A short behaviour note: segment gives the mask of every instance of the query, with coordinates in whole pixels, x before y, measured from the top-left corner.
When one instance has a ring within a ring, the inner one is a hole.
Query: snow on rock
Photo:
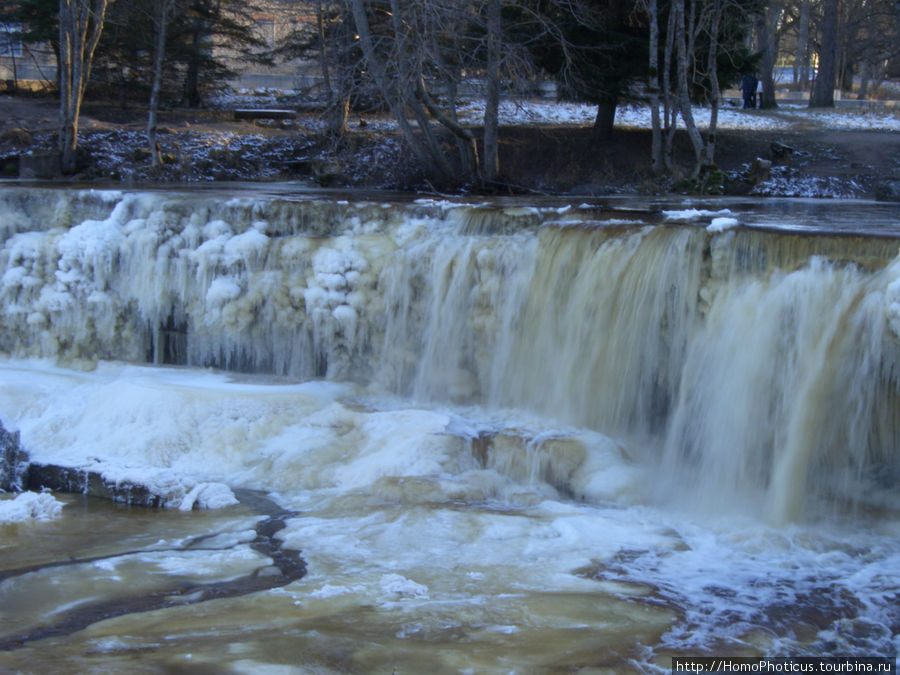
[[[735,218],[731,217],[715,217],[707,228],[707,230],[711,232],[720,232],[737,227],[739,225],[739,221]]]
[[[40,493],[30,492],[24,492],[13,499],[0,501],[0,523],[22,522],[32,520],[48,521],[58,517],[62,513],[63,503],[55,499],[50,493],[44,492]]]
[[[248,266],[254,265],[262,261],[269,239],[266,235],[254,227],[241,234],[234,236],[224,244],[225,263],[230,265],[236,262],[242,262]],[[259,225],[255,222],[254,226]]]
[[[403,599],[428,599],[428,587],[413,581],[401,575],[394,573],[383,575],[380,580],[379,585],[382,595],[381,599],[384,601],[397,601]]]
[[[31,480],[54,490],[80,493],[121,503],[158,508],[176,508],[180,510],[203,509],[219,509],[239,503],[230,488],[222,483],[199,482],[173,469],[148,466],[127,465],[87,458],[88,462],[52,463],[33,462],[30,467]]]
[[[229,487],[220,483],[199,483],[193,487],[189,493],[185,496],[178,507],[182,511],[188,511],[195,508],[206,509],[217,509],[229,506],[236,505],[238,501]]]
[[[340,585],[325,584],[321,588],[309,593],[307,597],[321,599],[327,599],[351,593],[358,593],[364,591],[366,587],[359,585],[351,587]]]
[[[667,210],[662,212],[665,222],[693,222],[707,217],[718,218],[728,217],[733,215],[731,211],[727,209],[714,211],[703,209],[690,208],[681,210]]]
[[[214,280],[210,285],[206,295],[206,302],[209,307],[220,307],[230,301],[234,300],[240,296],[242,292],[241,286],[231,278],[221,277]]]
[[[220,483],[199,483],[170,469],[153,467],[135,467],[117,466],[104,463],[95,467],[105,486],[107,493],[97,495],[118,501],[183,510],[200,509],[218,509],[237,504],[238,501],[229,487]]]

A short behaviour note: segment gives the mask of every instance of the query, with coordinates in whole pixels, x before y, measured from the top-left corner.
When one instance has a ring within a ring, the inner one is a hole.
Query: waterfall
[[[612,437],[636,459],[658,468],[660,494],[714,508],[721,504],[746,505],[776,521],[798,518],[822,507],[897,508],[890,495],[900,464],[900,268],[896,238],[744,228],[715,233],[697,224],[661,222],[652,212],[623,214],[597,207],[567,208],[421,202],[383,203],[274,197],[221,199],[200,193],[131,193],[13,188],[0,191],[0,303],[0,350],[16,357],[42,357],[83,364],[102,359],[181,364],[354,382],[430,405],[469,405],[523,409],[574,427],[586,427]]]

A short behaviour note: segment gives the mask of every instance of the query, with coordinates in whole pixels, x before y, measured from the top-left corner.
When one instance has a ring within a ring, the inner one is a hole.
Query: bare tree
[[[74,173],[76,163],[78,121],[85,90],[90,77],[92,59],[101,35],[107,7],[110,0],[59,0],[59,50],[60,122],[59,145],[61,156],[61,167],[64,173]]]
[[[393,0],[378,2],[346,0],[355,22],[368,73],[396,120],[405,139],[428,172],[448,183],[473,182],[484,187],[494,183],[500,174],[499,155],[499,106],[502,78],[509,77],[511,65],[521,51],[506,38],[502,12],[504,6],[522,6],[511,0],[428,0],[420,2]],[[479,75],[486,93],[481,145],[473,129],[461,123],[456,114],[456,92],[466,73]],[[455,143],[461,162],[453,162],[451,148]]]
[[[695,155],[695,164],[694,175],[698,175],[703,159],[703,141],[693,117],[693,112],[688,79],[690,50],[688,44],[689,33],[686,24],[685,0],[674,0],[672,4],[672,11],[675,17],[676,86],[676,102]]]
[[[638,9],[647,13],[649,57],[648,61],[647,96],[651,111],[652,132],[651,141],[651,164],[655,175],[661,175],[665,171],[677,176],[683,170],[675,164],[674,139],[679,130],[679,117],[694,153],[694,162],[689,175],[697,180],[700,191],[707,189],[706,181],[714,174],[719,110],[721,103],[720,61],[738,58],[738,63],[746,57],[742,36],[751,19],[745,4],[737,0],[695,0],[688,5],[687,0],[674,0],[668,4],[665,34],[661,30],[660,3],[656,0],[639,0]],[[693,117],[693,104],[703,99],[710,105],[710,121],[704,135],[698,127]],[[662,68],[658,66],[662,53]]]
[[[327,130],[333,135],[340,136],[346,133],[350,107],[352,78],[343,64],[347,59],[341,57],[341,52],[348,50],[351,43],[347,29],[347,21],[337,20],[338,34],[336,40],[329,40],[326,31],[326,26],[329,22],[325,0],[319,0],[316,13],[316,36],[318,43],[318,56],[325,88],[327,119]]]
[[[718,116],[720,101],[720,91],[717,62],[719,53],[719,32],[723,11],[724,0],[712,0],[710,8],[710,15],[708,35],[709,39],[707,69],[710,85],[707,97],[709,101],[711,110],[705,150],[705,162],[707,166],[713,166],[716,146]]]
[[[651,162],[652,170],[655,175],[660,175],[663,170],[662,135],[662,129],[660,119],[660,88],[659,65],[659,13],[657,0],[649,0],[647,7],[649,18],[649,42],[648,95],[651,112],[652,137],[651,142]]]
[[[154,64],[148,115],[147,138],[153,166],[158,166],[162,161],[161,153],[157,140],[157,121],[164,61],[165,57],[166,36],[169,19],[174,8],[175,0],[155,0],[153,8],[153,21],[156,31],[154,46]]]
[[[407,106],[416,100],[415,93],[415,84],[392,77],[388,70],[387,60],[377,50],[363,0],[348,0],[358,33],[362,50],[377,87],[383,96],[410,147],[423,166],[432,171],[437,172],[449,179],[451,172],[446,164],[446,159],[439,153],[434,152],[434,144],[422,139],[416,132],[407,116]],[[407,75],[409,71],[408,54],[399,59],[398,71]],[[395,27],[400,25],[402,34],[403,17],[396,11],[391,19]],[[421,103],[417,106],[420,119],[428,117],[421,114]],[[421,129],[426,136],[430,129]]]

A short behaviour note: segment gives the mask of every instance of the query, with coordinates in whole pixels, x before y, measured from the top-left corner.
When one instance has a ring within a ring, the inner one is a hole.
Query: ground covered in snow
[[[145,147],[145,109],[137,105],[127,108],[96,102],[85,105],[81,126],[81,178],[131,184],[216,181],[301,180],[313,185],[426,190],[433,189],[415,164],[388,117],[352,114],[349,133],[339,141],[325,136],[321,115],[301,112],[292,120],[234,120],[233,108],[295,108],[298,102],[266,92],[244,92],[242,96],[228,96],[206,110],[163,110],[160,141],[166,164],[152,168]],[[730,99],[720,112],[716,162],[723,173],[722,192],[766,196],[900,199],[900,112],[895,108],[813,111],[800,104],[783,104],[775,111],[742,111]],[[501,173],[508,190],[543,193],[597,194],[689,191],[691,186],[655,178],[649,168],[650,112],[642,107],[622,107],[617,111],[615,135],[608,141],[595,141],[591,128],[596,108],[588,105],[534,101],[522,103],[504,102],[501,109]],[[56,127],[56,104],[48,99],[1,96],[0,101],[0,176],[28,175],[31,158],[53,150]],[[462,120],[477,127],[483,108],[475,101],[461,109]],[[685,137],[675,140],[680,164],[687,169],[691,164],[691,151]],[[709,109],[699,107],[694,114],[703,129],[709,122]]]

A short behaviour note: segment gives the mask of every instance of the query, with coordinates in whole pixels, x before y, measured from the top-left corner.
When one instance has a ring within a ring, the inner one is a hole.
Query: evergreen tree
[[[167,95],[190,107],[199,107],[207,93],[221,87],[224,82],[236,75],[233,65],[252,63],[269,64],[272,56],[264,50],[265,44],[253,34],[253,4],[237,0],[176,0],[167,23],[165,54],[166,70],[160,89]],[[106,32],[98,50],[98,83],[115,86],[123,103],[129,97],[137,95],[144,99],[149,95],[154,70],[155,38],[157,34],[158,12],[154,3],[116,2],[110,6]]]
[[[538,65],[556,78],[560,98],[597,104],[598,109],[594,127],[597,139],[608,138],[612,132],[616,107],[621,100],[631,97],[633,83],[645,76],[648,66],[647,44],[649,27],[644,15],[636,12],[632,0],[597,0],[593,2],[541,0],[522,9],[534,17],[533,21],[520,24],[518,29],[540,36],[527,42]]]
[[[242,62],[266,64],[271,63],[271,55],[264,52],[265,43],[253,35],[252,3],[240,0],[179,0],[170,25],[169,55],[172,62],[179,65],[184,75],[183,97],[182,102],[189,107],[198,107],[207,93],[236,74],[224,55],[228,51]]]

